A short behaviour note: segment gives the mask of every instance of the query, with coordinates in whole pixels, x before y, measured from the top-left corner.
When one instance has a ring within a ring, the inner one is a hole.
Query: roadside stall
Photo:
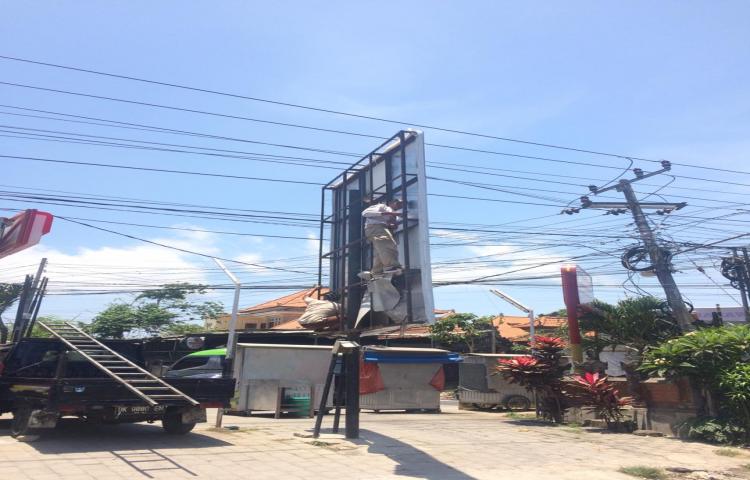
[[[238,343],[234,366],[234,376],[237,380],[237,388],[230,413],[249,414],[260,411],[273,412],[278,419],[282,412],[313,416],[315,406],[320,404],[322,394],[331,357],[331,346],[263,344]],[[332,404],[332,395],[329,395],[328,404]]]
[[[445,376],[443,365],[462,361],[461,355],[444,350],[423,348],[366,347],[363,352],[360,374],[360,408],[378,412],[384,410],[427,411],[440,412],[440,392],[445,388]]]

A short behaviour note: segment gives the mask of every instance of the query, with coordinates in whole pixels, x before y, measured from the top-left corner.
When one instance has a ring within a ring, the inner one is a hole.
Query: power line
[[[254,214],[231,212],[233,211],[216,212],[200,210],[184,209],[169,207],[148,206],[133,204],[133,202],[129,202],[122,204],[98,202],[87,199],[80,200],[73,197],[57,197],[39,194],[32,194],[13,192],[7,192],[0,190],[0,196],[7,196],[24,199],[40,200],[49,200],[74,204],[85,204],[99,206],[122,206],[147,210],[186,213],[206,214],[232,217],[236,218],[285,220],[318,223],[319,220],[307,214],[287,214],[296,216],[282,216],[277,214],[284,212],[271,212],[275,215],[263,215],[257,214],[264,211],[254,211]],[[231,210],[226,208],[222,208],[222,210]]]
[[[194,132],[163,127],[91,117],[70,114],[8,105],[0,105],[9,108],[46,113],[77,118],[81,118],[112,123],[112,125],[99,123],[85,122],[49,117],[28,116],[36,118],[91,124],[101,126],[135,129],[153,132],[177,134],[250,143],[266,144],[266,142]],[[576,161],[565,160],[484,150],[462,147],[425,143],[427,145],[490,154],[571,164],[595,167],[620,169],[620,167],[609,166]],[[484,166],[437,162],[427,162],[428,166],[447,169],[438,165],[450,165],[456,170],[471,173],[488,173],[454,168],[460,166],[489,170],[531,174],[547,176],[554,176],[547,173],[495,168]],[[243,153],[251,155],[262,155],[266,157],[318,162],[348,166],[346,162],[338,162],[326,160],[266,154],[260,154],[252,152],[241,152],[219,149],[211,149],[206,147],[184,146],[188,148]],[[296,145],[280,145],[285,148],[294,148],[305,150],[319,151],[319,149],[313,149]],[[713,192],[715,190],[702,189],[691,187],[673,187],[677,189]],[[722,181],[692,177],[678,176],[682,178],[722,183]],[[583,180],[602,181],[602,180],[563,175],[553,175],[557,177],[570,178],[579,178]],[[128,139],[121,139],[126,141],[164,145],[171,145],[162,143]],[[111,146],[126,146],[119,144],[105,144],[100,142],[93,144]],[[98,138],[112,138],[92,135],[72,134]],[[734,192],[724,192],[730,194],[745,195],[749,194]],[[584,186],[579,184],[558,182],[562,184]],[[251,158],[255,161],[269,161],[256,158]],[[5,112],[0,112],[9,115],[21,115]],[[362,154],[351,153],[350,156],[357,156]],[[513,178],[523,178],[504,175],[498,175]],[[176,151],[164,149],[153,149],[164,151]],[[539,179],[524,178],[530,180],[543,181]],[[270,144],[275,147],[279,144]],[[184,153],[196,153],[194,152],[180,152]],[[382,139],[383,137],[373,136]],[[717,201],[711,199],[704,200]]]
[[[180,174],[234,179],[284,183],[292,184],[311,185],[322,187],[323,184],[316,182],[312,182],[297,180],[280,179],[224,174],[169,169],[165,169],[146,167],[140,167],[90,162],[85,162],[22,156],[6,155],[0,154],[0,158],[8,158],[32,161],[74,165],[89,166],[120,169]]]
[[[372,138],[384,140],[389,137],[327,129],[305,125],[277,122],[242,116],[160,104],[85,93],[9,82],[0,81],[0,85],[31,89],[55,93],[109,101],[184,112],[212,116],[255,122],[275,124],[290,127]],[[557,159],[478,149],[468,147],[425,143],[429,146],[511,157],[533,159],[557,163],[581,165],[602,168],[609,168],[620,169],[620,167],[577,161]],[[308,147],[299,147],[255,141],[248,142],[285,148],[293,148],[331,154],[349,156],[364,156],[356,153],[319,149]]]
[[[319,238],[312,237],[290,236],[250,233],[234,232],[224,231],[208,230],[191,228],[164,226],[133,223],[112,221],[97,219],[80,218],[76,217],[66,217],[67,219],[92,222],[140,227],[192,232],[242,236],[285,239],[306,240],[310,240],[319,241]]]
[[[661,163],[661,160],[657,160],[626,155],[603,152],[593,150],[518,139],[430,125],[385,118],[305,105],[219,91],[169,82],[165,82],[77,67],[33,60],[17,57],[0,55],[0,59],[26,63],[109,77],[174,88],[270,104],[349,117],[369,120],[392,124],[407,125],[439,131],[516,143],[610,157],[621,159],[633,159],[655,163]],[[709,170],[722,171],[729,173],[750,174],[750,172],[680,163],[680,165]]]
[[[175,207],[190,207],[204,209],[209,209],[256,214],[268,214],[301,217],[308,217],[308,220],[318,221],[319,217],[318,213],[293,212],[270,210],[246,209],[242,208],[195,204],[178,202],[161,201],[150,199],[103,195],[78,192],[17,186],[0,184],[0,187],[5,187],[16,188],[24,190],[31,190],[31,193],[4,190],[0,190],[0,194],[13,194],[22,197],[25,195],[46,195],[42,198],[56,199],[60,197],[89,200],[121,201],[127,204],[140,203],[138,204],[157,205]],[[179,210],[197,213],[201,213],[224,214],[221,212],[198,212],[190,210]],[[44,192],[52,192],[59,195],[56,197],[44,193],[37,193],[33,191]],[[31,197],[36,199],[41,197]]]
[[[273,267],[247,262],[219,257],[215,255],[211,255],[182,248],[168,245],[112,230],[92,225],[65,217],[60,216],[56,216],[56,218],[93,229],[110,233],[157,246],[211,259],[215,258],[220,260],[254,267],[269,270],[274,270],[308,275],[310,272],[305,272],[277,267]]]

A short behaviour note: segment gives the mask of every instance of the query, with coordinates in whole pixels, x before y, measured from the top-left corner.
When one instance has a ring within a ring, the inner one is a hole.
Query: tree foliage
[[[214,301],[194,302],[188,299],[189,295],[206,293],[206,286],[184,283],[166,284],[162,289],[146,291],[138,295],[132,303],[114,302],[96,316],[89,327],[89,331],[98,336],[108,338],[123,338],[129,335],[150,336],[162,334],[175,335],[202,330],[202,326],[190,323],[195,321],[216,318],[224,311],[223,303]]]
[[[0,283],[0,343],[6,343],[8,336],[8,328],[4,323],[1,317],[5,310],[19,299],[23,286],[22,284],[4,283]]]
[[[692,427],[696,436],[725,435],[734,438],[741,434],[744,442],[750,441],[750,367],[747,362],[750,358],[750,325],[732,325],[728,326],[700,329],[667,341],[647,351],[640,370],[648,374],[671,378],[688,377],[700,388],[704,400],[703,412],[715,417]]]
[[[150,300],[156,303],[160,307],[163,301],[165,303],[164,308],[171,308],[176,307],[186,302],[188,295],[193,294],[204,294],[206,290],[205,286],[181,282],[163,285],[161,289],[150,290],[144,291],[136,297],[135,301],[146,300]]]
[[[615,305],[610,304],[596,300],[591,304],[583,307],[579,323],[582,332],[594,332],[594,337],[585,337],[583,341],[585,349],[593,351],[597,354],[605,348],[620,345],[631,348],[640,356],[649,347],[657,345],[666,340],[679,336],[681,332],[677,323],[673,318],[662,310],[662,301],[653,297],[641,297],[622,300]]]
[[[497,332],[492,323],[493,316],[484,316],[480,317],[474,314],[468,313],[455,313],[438,321],[434,324],[430,326],[430,336],[434,341],[447,347],[458,345],[464,345],[470,352],[474,352],[477,345],[478,340],[483,337],[488,333],[497,335]]]

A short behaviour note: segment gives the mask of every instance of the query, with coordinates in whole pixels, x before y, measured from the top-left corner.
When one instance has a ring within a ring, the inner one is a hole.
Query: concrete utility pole
[[[664,250],[659,246],[643,211],[643,208],[658,209],[665,213],[683,208],[686,203],[639,202],[631,183],[671,170],[671,164],[667,161],[662,161],[662,169],[651,173],[644,173],[640,168],[633,169],[637,177],[629,180],[623,179],[615,185],[600,189],[595,186],[588,187],[596,195],[613,189],[623,193],[627,203],[603,202],[592,202],[586,197],[582,197],[582,208],[602,208],[612,210],[617,214],[619,209],[627,208],[631,212],[651,262],[652,268],[664,290],[669,305],[682,331],[689,331],[693,329],[693,320],[683,300],[678,287],[672,275],[670,260],[665,254]]]
[[[750,263],[748,259],[747,249],[743,247],[743,258],[739,257],[737,248],[731,248],[734,264],[738,266],[736,269],[737,277],[737,285],[739,288],[746,322],[750,322],[750,309],[748,303],[748,289],[750,286],[748,283],[748,276],[747,267]]]
[[[490,289],[490,292],[506,301],[518,309],[528,314],[529,320],[529,342],[532,343],[535,337],[535,323],[534,310],[522,304],[508,295],[496,289]]]
[[[742,247],[744,262],[745,286],[746,288],[745,297],[743,297],[743,305],[745,306],[745,310],[746,322],[750,323],[750,310],[747,305],[748,298],[750,298],[750,292],[748,292],[748,288],[750,288],[750,273],[747,268],[750,268],[750,256],[746,247]]]

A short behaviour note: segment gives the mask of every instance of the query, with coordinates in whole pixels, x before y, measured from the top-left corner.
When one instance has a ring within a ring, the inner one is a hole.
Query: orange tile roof
[[[498,330],[501,336],[513,341],[524,341],[528,339],[529,331],[529,319],[525,316],[499,316],[493,319],[493,324]],[[535,319],[535,328],[542,330],[550,330],[559,328],[567,322],[567,319],[560,317],[552,317],[542,316]]]
[[[273,330],[304,330],[307,329],[299,323],[297,319],[293,319],[279,324],[271,328]]]
[[[299,308],[303,310],[307,307],[303,297],[310,296],[316,297],[316,287],[313,288],[297,292],[275,299],[264,302],[251,307],[240,309],[239,312],[244,314],[253,313],[276,308]],[[327,293],[329,289],[323,288],[321,291],[321,295]]]

